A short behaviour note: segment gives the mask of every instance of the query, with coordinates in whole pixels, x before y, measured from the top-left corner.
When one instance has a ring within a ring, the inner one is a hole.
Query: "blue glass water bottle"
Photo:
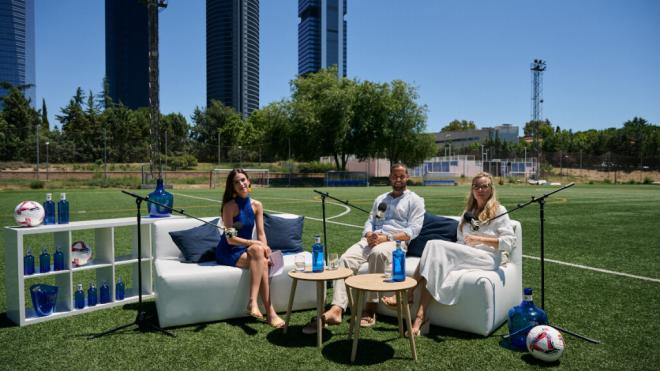
[[[53,256],[54,262],[53,268],[56,271],[64,270],[64,255],[59,246],[58,246]]]
[[[117,282],[116,284],[116,288],[115,292],[116,300],[123,300],[125,297],[125,286],[123,282],[121,277],[119,277]]]
[[[393,264],[392,269],[392,280],[396,282],[400,282],[405,281],[406,277],[405,264],[406,256],[405,252],[401,248],[401,241],[397,240],[396,243],[396,248],[392,254],[393,258],[392,263]]]
[[[526,339],[530,330],[535,326],[548,323],[547,316],[543,310],[534,305],[532,298],[532,288],[524,288],[522,301],[519,305],[515,306],[508,311],[508,326],[511,346],[521,350],[526,350]]]
[[[76,309],[81,309],[85,307],[85,295],[82,286],[82,284],[77,284],[77,289],[74,296],[75,302],[74,304]]]
[[[107,282],[108,281],[104,281],[100,288],[100,302],[101,304],[108,303],[111,301],[110,288]]]
[[[55,204],[53,200],[52,199],[52,193],[47,193],[46,196],[46,201],[45,201],[43,206],[44,206],[45,215],[43,224],[47,225],[50,224],[56,224],[55,213]]]
[[[50,271],[50,255],[48,252],[47,248],[43,248],[42,252],[39,257],[40,269],[40,273],[45,273]]]
[[[148,195],[148,199],[168,207],[160,206],[150,202],[147,203],[148,207],[149,215],[152,217],[169,217],[171,214],[171,209],[173,206],[173,195],[165,190],[163,180],[161,177],[157,181],[156,189]]]
[[[324,272],[324,248],[320,241],[320,236],[318,233],[315,237],[315,242],[312,247],[312,272]]]
[[[94,283],[92,282],[89,287],[88,292],[88,306],[95,306],[97,303],[97,290]]]
[[[35,270],[34,271],[35,265],[34,256],[32,255],[31,248],[28,247],[26,254],[24,257],[24,275],[30,275],[34,274]]]
[[[69,222],[69,203],[66,198],[66,193],[61,193],[60,199],[58,203],[58,224],[68,224]]]

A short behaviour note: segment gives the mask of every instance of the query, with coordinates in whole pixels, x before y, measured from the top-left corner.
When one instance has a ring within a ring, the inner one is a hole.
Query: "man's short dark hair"
[[[394,164],[393,164],[390,169],[390,173],[391,173],[397,168],[403,168],[406,173],[407,174],[408,174],[407,167],[402,163],[398,162]]]

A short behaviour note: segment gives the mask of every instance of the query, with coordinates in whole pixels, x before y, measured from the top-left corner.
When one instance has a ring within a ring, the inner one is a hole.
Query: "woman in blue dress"
[[[250,198],[251,184],[247,173],[242,169],[233,169],[228,175],[221,210],[222,217],[225,228],[235,228],[237,233],[229,237],[224,233],[216,250],[216,259],[218,264],[242,268],[250,270],[250,285],[249,300],[246,313],[254,318],[264,319],[258,305],[258,295],[260,295],[267,312],[267,321],[273,328],[280,328],[284,326],[284,321],[278,316],[273,307],[270,300],[269,271],[271,249],[267,244],[263,221],[263,207],[261,202]],[[253,229],[256,225],[257,240],[252,239]]]

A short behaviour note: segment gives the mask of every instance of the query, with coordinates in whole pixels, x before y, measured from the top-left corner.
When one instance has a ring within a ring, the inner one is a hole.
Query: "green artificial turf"
[[[396,369],[513,369],[550,367],[570,369],[657,369],[660,359],[654,343],[660,332],[660,229],[657,219],[660,208],[660,188],[656,186],[628,185],[579,185],[553,195],[545,204],[545,258],[655,279],[651,281],[545,262],[545,305],[550,321],[569,330],[603,341],[600,345],[590,344],[564,333],[566,351],[559,362],[547,365],[537,361],[527,354],[506,349],[500,337],[508,332],[504,325],[488,338],[432,326],[430,336],[417,338],[418,363],[412,361],[407,339],[399,338],[395,318],[380,317],[376,326],[362,331],[355,367],[361,368]],[[293,313],[288,335],[272,329],[264,323],[246,318],[174,328],[175,339],[147,329],[140,331],[133,329],[95,340],[87,340],[87,335],[132,322],[135,318],[137,305],[132,304],[20,327],[7,320],[4,272],[5,241],[2,237],[0,252],[0,369],[16,370],[27,369],[329,369],[349,367],[351,344],[347,337],[348,323],[324,331],[324,344],[322,350],[316,349],[316,337],[303,335],[300,329],[315,314],[314,309]],[[322,232],[320,197],[309,188],[256,188],[253,197],[261,200],[267,210],[305,215],[304,242],[311,247],[314,234]],[[71,206],[71,221],[134,216],[134,201],[117,190],[66,190]],[[522,222],[523,231],[523,285],[534,288],[536,304],[540,304],[540,261],[530,258],[540,256],[539,206],[535,203],[513,213],[511,217]],[[334,217],[347,211],[345,206],[328,199],[326,207],[329,251],[341,253],[357,239],[367,214],[354,209],[342,216]],[[425,198],[427,211],[441,215],[457,215],[461,210],[468,187],[417,187],[412,189]],[[220,190],[174,190],[176,207],[196,216],[213,216],[219,213]],[[499,199],[508,209],[557,188],[506,185],[497,188]],[[368,210],[376,195],[388,190],[384,187],[364,188],[322,188],[335,197]],[[12,210],[20,200],[43,200],[45,191],[0,191],[0,225],[13,225]],[[150,314],[156,314],[155,305],[151,300],[144,305]],[[119,241],[120,249],[129,249],[129,241]],[[88,277],[73,278],[85,282]]]

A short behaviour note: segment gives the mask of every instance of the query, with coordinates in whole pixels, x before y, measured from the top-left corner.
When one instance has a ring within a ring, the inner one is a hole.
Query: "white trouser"
[[[383,273],[386,265],[390,265],[392,261],[392,253],[396,247],[395,242],[388,241],[377,245],[372,248],[369,247],[366,238],[363,237],[360,241],[353,245],[340,257],[339,262],[340,265],[351,269],[356,275],[359,268],[363,263],[368,262],[369,273]],[[336,305],[340,307],[345,311],[348,305],[348,298],[345,284],[343,279],[334,281],[332,305]],[[378,297],[377,293],[369,292],[367,298],[367,302],[378,302]],[[406,244],[402,242],[402,249],[406,249]]]

